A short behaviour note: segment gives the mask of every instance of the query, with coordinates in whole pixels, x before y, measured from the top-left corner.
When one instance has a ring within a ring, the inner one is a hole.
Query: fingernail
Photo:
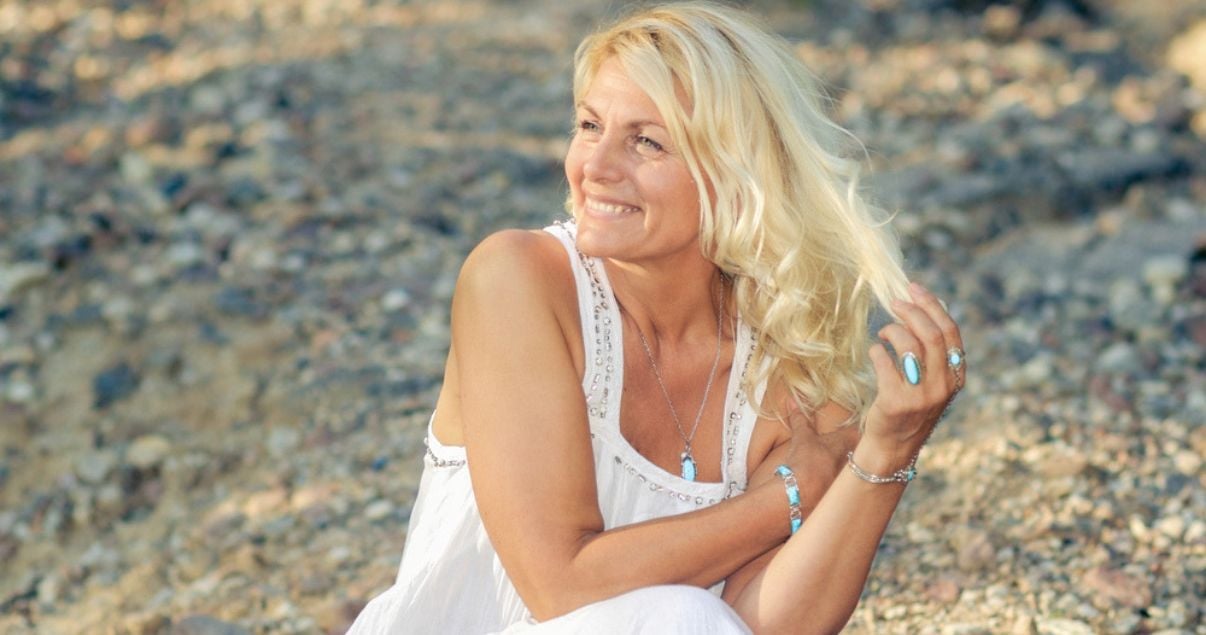
[[[909,287],[910,291],[920,294],[925,294],[926,290],[920,283],[916,282],[910,282]]]

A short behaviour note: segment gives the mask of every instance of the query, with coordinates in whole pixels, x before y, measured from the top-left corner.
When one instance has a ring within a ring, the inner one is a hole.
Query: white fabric
[[[428,427],[425,463],[396,582],[364,608],[349,632],[355,634],[496,633],[748,633],[729,606],[718,598],[723,582],[709,592],[691,587],[663,586],[641,589],[585,607],[537,625],[507,576],[481,522],[471,486],[463,447],[442,445]],[[620,315],[601,261],[581,255],[574,246],[574,224],[566,223],[545,228],[567,248],[577,286],[587,365],[582,384],[588,407],[600,508],[607,528],[693,511],[741,493],[746,489],[746,455],[756,416],[741,387],[753,345],[748,328],[739,322],[734,361],[726,392],[721,483],[689,482],[656,466],[630,446],[620,433],[619,418],[623,357]]]

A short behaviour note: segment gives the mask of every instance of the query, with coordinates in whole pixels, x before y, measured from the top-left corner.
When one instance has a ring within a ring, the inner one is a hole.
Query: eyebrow
[[[636,120],[638,121],[628,122],[627,125],[630,129],[635,129],[647,126],[653,126],[668,130],[668,128],[664,123],[653,120]],[[585,110],[594,117],[598,117],[597,111],[588,104],[583,101],[579,101],[575,106],[579,109]]]

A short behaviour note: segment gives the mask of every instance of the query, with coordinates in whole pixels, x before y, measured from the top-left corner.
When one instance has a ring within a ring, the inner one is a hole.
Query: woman
[[[910,478],[920,448],[963,380],[962,345],[957,327],[931,293],[905,281],[894,240],[855,193],[853,169],[835,150],[844,133],[822,116],[815,83],[783,44],[736,10],[701,2],[646,9],[583,41],[575,57],[575,130],[565,162],[572,220],[540,231],[506,231],[489,237],[473,251],[462,269],[453,303],[451,347],[442,390],[429,430],[426,464],[396,585],[367,605],[351,632],[461,633],[510,632],[834,632],[846,623],[857,602],[881,536]],[[867,319],[874,300],[898,320],[877,333],[899,354],[896,361],[880,342],[868,348]]]

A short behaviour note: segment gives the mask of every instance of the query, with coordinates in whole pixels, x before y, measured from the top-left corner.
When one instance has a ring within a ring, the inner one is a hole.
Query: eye
[[[578,121],[575,127],[576,131],[593,132],[598,132],[599,128],[598,124],[591,120],[583,119]]]
[[[636,143],[643,148],[659,153],[664,151],[664,146],[649,137],[642,135],[636,136]]]

